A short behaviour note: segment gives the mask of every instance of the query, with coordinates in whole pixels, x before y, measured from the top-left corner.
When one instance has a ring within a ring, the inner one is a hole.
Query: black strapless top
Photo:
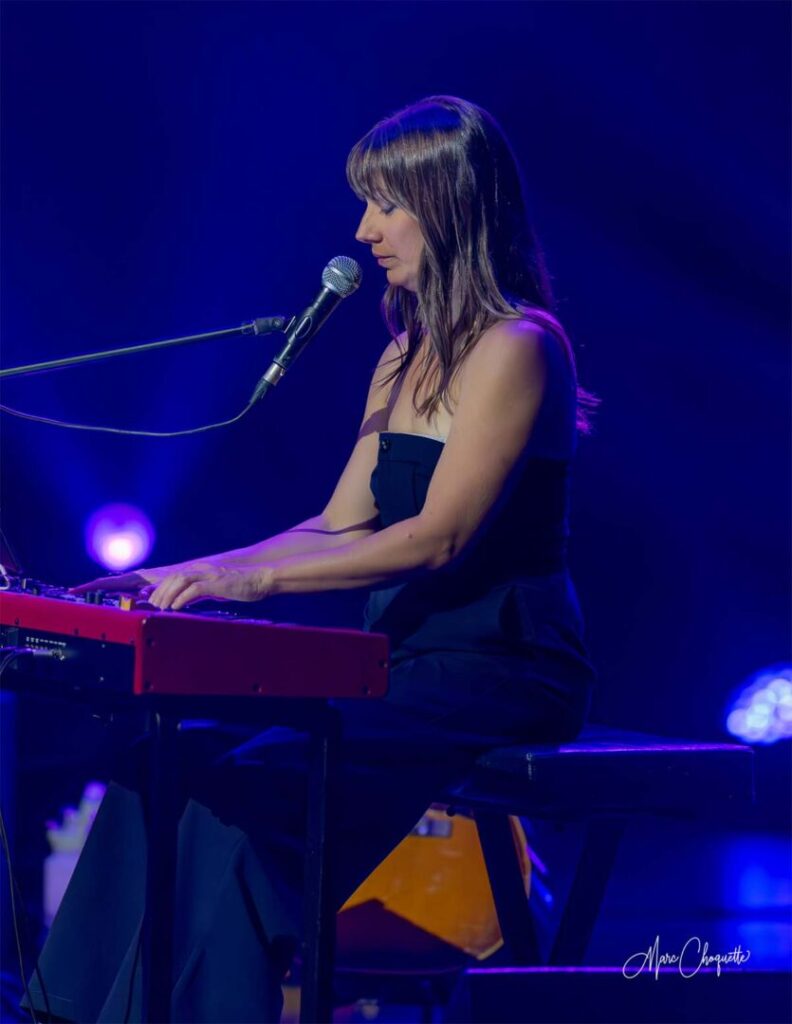
[[[502,498],[465,550],[449,565],[405,583],[373,589],[366,608],[365,629],[389,634],[394,657],[439,650],[467,650],[513,654],[522,652],[535,632],[536,616],[566,602],[568,593],[567,554],[570,462],[536,457],[525,460]],[[380,434],[377,464],[370,481],[382,528],[419,514],[423,506],[432,476],[443,450],[443,441],[422,435],[386,432]]]

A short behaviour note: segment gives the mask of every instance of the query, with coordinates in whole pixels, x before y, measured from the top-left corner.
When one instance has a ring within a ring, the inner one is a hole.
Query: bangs
[[[350,188],[361,201],[369,200],[384,206],[394,201],[402,205],[406,199],[402,185],[404,181],[405,159],[403,140],[389,138],[383,126],[376,126],[369,133],[357,142],[350,152],[347,160],[346,175]]]
[[[428,165],[428,177],[456,150],[456,140],[460,133],[459,105],[470,106],[452,97],[437,96],[423,100],[379,122],[355,144],[348,156],[346,170],[348,183],[358,198],[383,204],[393,202],[407,208],[411,206],[409,199],[418,200],[413,193],[418,186],[418,179],[426,180],[427,173],[424,165]]]

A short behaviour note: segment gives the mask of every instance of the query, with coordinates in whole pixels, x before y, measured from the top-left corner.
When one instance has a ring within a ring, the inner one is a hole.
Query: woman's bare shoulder
[[[533,454],[554,458],[570,458],[575,449],[575,384],[574,375],[562,343],[554,331],[527,318],[498,321],[483,333],[470,354],[467,387],[474,390],[482,377],[495,379],[501,377],[512,382],[522,381],[526,396],[538,388],[540,407],[529,444]]]
[[[522,364],[531,372],[540,368],[555,378],[570,381],[570,376],[574,377],[573,361],[570,357],[569,344],[552,328],[527,317],[500,320],[486,329],[471,350],[471,360],[505,366],[508,372]]]
[[[484,330],[465,354],[460,366],[460,383],[468,388],[474,387],[483,375],[485,379],[497,376],[504,376],[510,379],[515,376],[531,378],[544,371],[546,363],[546,341],[541,327],[526,320],[505,319],[497,322]]]

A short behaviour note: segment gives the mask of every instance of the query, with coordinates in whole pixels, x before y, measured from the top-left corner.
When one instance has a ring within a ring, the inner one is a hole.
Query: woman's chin
[[[386,277],[389,285],[401,287],[408,291],[417,292],[417,282],[412,279],[407,273],[405,273],[403,268],[395,267],[386,267]]]

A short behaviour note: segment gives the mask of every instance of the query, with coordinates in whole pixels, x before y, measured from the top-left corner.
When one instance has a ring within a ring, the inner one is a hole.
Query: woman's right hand
[[[138,594],[144,597],[167,577],[177,572],[200,571],[205,570],[213,564],[210,560],[204,559],[199,561],[187,562],[161,567],[143,568],[129,572],[101,577],[67,589],[70,594],[80,595],[93,591],[104,591],[108,593]]]

